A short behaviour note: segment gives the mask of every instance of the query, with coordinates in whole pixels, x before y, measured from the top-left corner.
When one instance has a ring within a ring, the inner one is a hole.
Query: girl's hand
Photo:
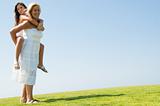
[[[33,21],[36,21],[30,17],[28,17],[29,23],[30,21],[33,25]]]
[[[43,23],[43,19],[39,19],[39,22],[42,23]]]

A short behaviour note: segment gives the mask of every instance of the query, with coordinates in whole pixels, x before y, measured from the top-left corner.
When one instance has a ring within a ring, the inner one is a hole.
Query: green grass
[[[30,104],[28,105],[37,106],[160,106],[160,85],[151,85],[149,86],[141,86],[125,87],[109,88],[105,89],[101,89],[87,90],[70,92],[58,93],[49,94],[41,95],[37,95],[34,97],[42,101],[41,103],[35,104]],[[14,97],[16,98],[8,98],[0,99],[0,106],[26,106],[26,104],[20,104],[19,101],[19,97]]]

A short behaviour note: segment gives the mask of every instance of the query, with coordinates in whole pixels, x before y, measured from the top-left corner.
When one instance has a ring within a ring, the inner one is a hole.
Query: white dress
[[[36,80],[36,74],[37,66],[39,62],[39,54],[40,44],[40,40],[42,37],[42,32],[37,30],[38,29],[33,28],[31,29],[27,29],[23,31],[23,35],[24,41],[21,52],[19,60],[20,68],[20,70],[18,70],[18,81],[23,84],[32,85],[34,85]]]

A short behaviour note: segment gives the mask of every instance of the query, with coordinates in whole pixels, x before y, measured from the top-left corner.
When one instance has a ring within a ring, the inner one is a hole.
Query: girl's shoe
[[[43,71],[43,72],[48,73],[48,72],[44,66],[39,66],[37,67]]]

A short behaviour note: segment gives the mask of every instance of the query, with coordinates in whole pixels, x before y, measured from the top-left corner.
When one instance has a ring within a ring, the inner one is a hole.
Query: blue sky
[[[44,63],[50,74],[45,74],[38,69],[37,82],[34,91],[35,94],[39,94],[55,92],[100,88],[105,88],[121,86],[143,85],[150,84],[160,84],[160,48],[160,13],[159,15],[160,6],[159,8],[160,0],[47,0],[20,0],[27,5],[32,2],[38,2],[41,6],[42,12],[40,17],[44,19],[45,29],[42,41],[45,46]],[[11,81],[13,59],[14,53],[14,46],[9,34],[9,29],[13,26],[14,22],[13,12],[14,6],[18,1],[16,0],[6,0],[0,2],[0,14],[1,18],[0,23],[1,35],[0,44],[1,53],[0,57],[1,59],[0,64],[1,68],[0,81],[2,84],[0,87],[0,97],[5,97],[20,96],[20,84],[12,80]]]

